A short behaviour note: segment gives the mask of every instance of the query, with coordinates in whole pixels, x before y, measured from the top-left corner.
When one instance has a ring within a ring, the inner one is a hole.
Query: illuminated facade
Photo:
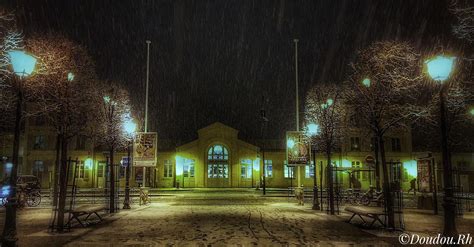
[[[137,168],[132,169],[131,180],[132,187],[144,183],[146,187],[167,188],[221,187],[248,188],[260,186],[263,178],[264,165],[261,147],[238,138],[238,130],[217,122],[199,130],[197,139],[173,149],[158,149],[157,167]],[[26,131],[21,140],[20,159],[20,174],[32,174],[40,178],[43,188],[49,188],[52,182],[56,153],[55,149],[56,135],[46,124],[43,118],[39,117],[29,121],[26,126]],[[345,188],[350,187],[350,174],[360,181],[363,189],[375,184],[375,168],[366,162],[368,156],[373,154],[373,143],[366,132],[353,127],[347,131],[341,150],[333,154],[332,160],[337,169],[337,178],[334,182],[341,184]],[[79,160],[76,173],[77,185],[81,188],[102,188],[106,187],[107,165],[107,152],[97,149],[86,137],[78,137],[70,141],[70,158]],[[403,188],[408,189],[410,185],[410,180],[417,175],[416,159],[427,154],[412,152],[411,132],[399,132],[395,134],[388,133],[385,140],[391,178],[400,180]],[[297,169],[286,165],[285,141],[261,140],[254,142],[260,145],[265,141],[265,176],[266,186],[270,188],[285,188],[296,185]],[[474,157],[472,153],[453,154],[453,163],[457,170],[455,177],[456,184],[463,187],[463,191],[474,191],[474,175],[472,167]],[[316,173],[317,183],[326,186],[325,174],[326,170],[326,159],[322,153],[316,153]],[[300,178],[305,187],[312,187],[314,182],[314,167],[312,164],[300,168]],[[121,187],[125,184],[125,168],[120,165],[120,161],[126,156],[126,151],[120,150],[114,158],[118,167],[118,176]],[[0,146],[1,156],[11,156],[11,135],[2,135]],[[437,180],[441,189],[442,176],[438,165]],[[439,165],[440,154],[433,155]],[[72,178],[73,171],[69,170]]]

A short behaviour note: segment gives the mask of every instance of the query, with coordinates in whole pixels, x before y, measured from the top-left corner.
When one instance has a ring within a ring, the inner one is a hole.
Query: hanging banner
[[[304,131],[287,131],[286,136],[286,145],[287,143],[286,153],[288,164],[288,166],[303,166],[307,165],[310,161],[310,144],[307,140],[307,138]]]
[[[431,182],[431,160],[429,159],[419,159],[421,160],[417,160],[417,173],[418,187],[420,192],[431,192],[431,187],[432,189]]]
[[[133,165],[136,167],[152,167],[156,166],[157,146],[157,132],[137,132],[134,140],[133,151]]]

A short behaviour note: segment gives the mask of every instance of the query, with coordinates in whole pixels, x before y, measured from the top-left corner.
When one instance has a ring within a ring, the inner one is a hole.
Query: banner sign
[[[286,136],[286,145],[287,143],[286,153],[288,164],[288,166],[303,166],[307,165],[310,161],[310,144],[307,140],[307,138],[304,131],[287,131]]]
[[[137,132],[134,140],[133,151],[133,165],[136,167],[149,167],[156,166],[157,146],[157,132]]]
[[[432,177],[431,170],[431,160],[429,159],[419,159],[421,160],[417,160],[417,177],[419,189],[420,192],[431,192],[431,187],[432,189],[431,182],[431,175]]]

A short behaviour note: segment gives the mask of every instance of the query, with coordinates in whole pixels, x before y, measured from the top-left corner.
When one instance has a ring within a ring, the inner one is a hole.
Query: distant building
[[[263,178],[264,163],[266,187],[285,188],[296,185],[297,169],[286,165],[286,149],[284,140],[258,140],[247,142],[238,138],[238,130],[217,122],[199,130],[197,139],[177,147],[169,147],[166,140],[158,140],[157,167],[139,168],[132,168],[131,185],[136,186],[145,179],[145,186],[165,188],[174,187],[225,187],[248,188],[260,186]],[[56,156],[56,135],[41,116],[29,120],[26,124],[21,140],[19,173],[34,175],[40,178],[43,188],[51,188]],[[346,131],[341,149],[333,154],[332,160],[335,167],[335,182],[345,188],[351,187],[350,174],[361,183],[362,189],[366,189],[371,185],[375,186],[375,171],[374,166],[366,162],[368,156],[373,155],[374,141],[366,130],[359,128],[351,128]],[[89,138],[79,136],[71,141],[69,154],[71,158],[80,160],[76,170],[77,185],[81,188],[106,188],[107,164],[107,153],[95,147]],[[403,189],[408,190],[412,179],[417,176],[416,159],[425,156],[427,152],[413,152],[411,135],[409,131],[394,133],[387,133],[384,141],[391,179],[400,181]],[[455,173],[455,184],[463,188],[465,192],[474,191],[473,153],[457,153],[452,156]],[[318,187],[322,175],[322,186],[326,188],[326,159],[322,153],[316,153],[316,172]],[[300,178],[305,187],[313,187],[315,169],[312,163],[300,168]],[[12,150],[12,134],[0,134],[0,157],[10,157]],[[118,173],[119,182],[123,187],[125,183],[125,168],[119,166]],[[115,155],[114,159],[118,165],[127,152],[120,149]],[[442,188],[441,166],[437,165],[437,174],[438,188]],[[435,164],[440,164],[440,154],[434,153]],[[265,146],[265,162],[262,161],[262,146]],[[75,173],[71,168],[70,177]],[[5,174],[5,167],[1,172]]]

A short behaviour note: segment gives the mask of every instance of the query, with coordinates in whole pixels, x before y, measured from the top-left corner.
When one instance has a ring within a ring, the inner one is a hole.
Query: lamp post
[[[455,222],[455,207],[453,186],[452,173],[452,167],[450,155],[448,148],[448,139],[446,121],[446,108],[445,103],[447,91],[450,84],[444,83],[449,77],[453,68],[455,57],[440,56],[425,61],[425,62],[429,76],[435,81],[439,83],[441,87],[439,93],[440,124],[442,156],[443,167],[444,189],[443,208],[444,206],[444,225],[443,236],[455,237],[457,233]]]
[[[320,210],[320,206],[318,198],[317,178],[316,177],[316,145],[311,145],[312,154],[313,158],[313,166],[314,164],[313,171],[313,181],[314,185],[313,194],[313,204],[312,209],[315,210]],[[312,138],[313,138],[317,135],[319,131],[319,127],[317,124],[311,123],[312,124],[308,124],[307,129],[308,135]]]
[[[124,121],[123,127],[128,140],[127,143],[127,158],[128,162],[126,168],[126,176],[125,193],[125,197],[123,205],[123,209],[130,209],[130,185],[129,187],[130,179],[130,171],[131,171],[130,167],[132,163],[131,160],[131,149],[130,147],[132,143],[133,139],[134,132],[136,131],[136,125],[130,117]]]
[[[16,189],[17,172],[18,172],[19,153],[20,131],[23,120],[23,97],[24,91],[22,83],[22,79],[25,78],[33,73],[36,63],[36,58],[27,54],[23,51],[13,50],[7,53],[11,63],[14,74],[19,77],[17,78],[13,75],[13,80],[17,88],[17,96],[14,135],[13,145],[12,166],[11,173],[8,180],[8,184],[11,190],[9,194],[10,195],[6,206],[5,223],[2,235],[2,246],[16,246],[16,210],[17,206]]]

